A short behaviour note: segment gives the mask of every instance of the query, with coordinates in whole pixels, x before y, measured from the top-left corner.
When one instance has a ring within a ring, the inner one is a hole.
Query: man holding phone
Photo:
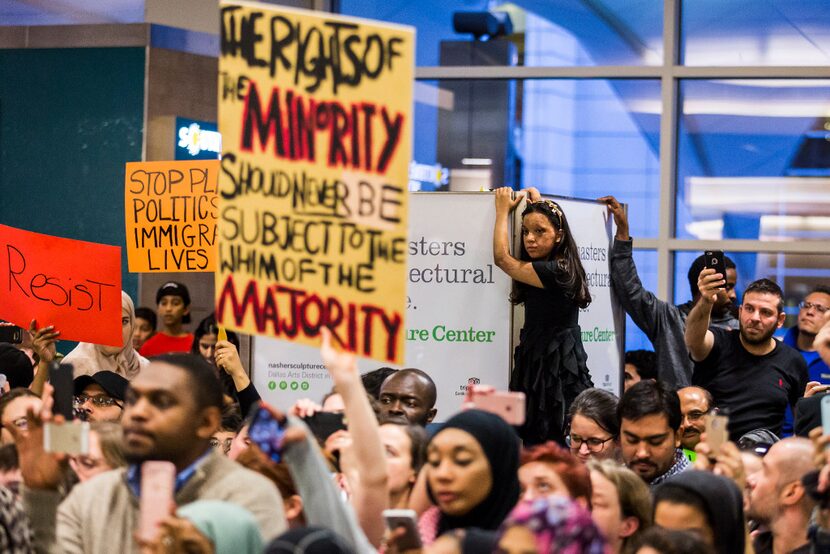
[[[740,328],[736,332],[708,328],[712,307],[725,281],[724,276],[707,267],[700,274],[698,283],[701,293],[701,299],[689,315],[686,324],[685,340],[691,357],[695,362],[693,383],[706,389],[712,394],[715,406],[728,409],[730,440],[737,442],[741,435],[759,428],[767,429],[780,436],[787,405],[794,406],[804,392],[807,382],[807,365],[796,350],[774,339],[772,334],[784,323],[783,294],[779,286],[766,278],[758,280],[747,286],[739,312]]]
[[[40,551],[82,552],[87,553],[138,552],[131,523],[138,520],[138,498],[141,493],[141,464],[146,461],[168,461],[175,466],[173,502],[179,506],[198,500],[220,500],[236,504],[249,510],[257,520],[264,539],[269,540],[285,530],[286,524],[280,496],[274,485],[262,476],[244,468],[212,450],[210,440],[221,419],[222,389],[213,368],[198,356],[187,354],[169,354],[158,357],[133,380],[126,392],[122,422],[124,429],[124,448],[130,467],[104,473],[90,481],[76,486],[62,502],[58,488],[63,478],[57,456],[43,451],[43,418],[49,414],[28,418],[29,435],[13,431],[19,451],[24,483],[23,498]],[[167,515],[171,505],[159,505],[154,507]]]

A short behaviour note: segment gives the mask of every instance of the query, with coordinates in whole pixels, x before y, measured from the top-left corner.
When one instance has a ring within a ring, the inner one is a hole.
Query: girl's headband
[[[550,211],[557,216],[559,223],[559,228],[561,229],[563,224],[564,218],[563,213],[560,208],[558,204],[551,200],[547,199],[540,199],[539,201],[533,202],[528,201],[528,204],[539,205],[545,207]]]

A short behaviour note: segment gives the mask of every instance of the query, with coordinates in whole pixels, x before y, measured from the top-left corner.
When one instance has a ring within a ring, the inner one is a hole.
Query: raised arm
[[[694,361],[702,361],[708,356],[714,345],[714,335],[709,329],[710,319],[712,308],[717,296],[718,288],[726,283],[723,275],[710,268],[706,268],[700,272],[698,280],[698,287],[700,291],[700,298],[691,311],[686,319],[685,340],[687,348]]]
[[[639,277],[632,255],[632,240],[629,234],[629,222],[624,208],[613,195],[597,199],[607,205],[609,213],[613,216],[616,226],[615,238],[611,249],[609,266],[612,285],[618,299],[624,310],[653,343],[659,330],[659,323],[667,312],[676,308],[672,305],[657,298],[655,294],[645,289]]]
[[[334,382],[337,392],[342,395],[349,434],[352,439],[352,453],[355,464],[359,469],[359,483],[350,483],[353,491],[352,502],[361,526],[370,542],[376,546],[380,545],[385,529],[382,511],[388,507],[389,499],[387,483],[386,455],[380,438],[378,422],[363,385],[354,354],[338,352],[331,346],[331,336],[328,328],[321,328],[322,342],[321,353],[325,364]]]
[[[233,381],[239,402],[242,416],[245,417],[255,403],[261,399],[260,395],[251,381],[243,366],[237,349],[235,345],[229,341],[225,340],[220,340],[216,344],[215,358],[217,365],[230,375]]]
[[[508,234],[508,219],[511,213],[522,200],[522,195],[518,194],[513,199],[513,190],[508,187],[502,187],[495,190],[495,205],[496,211],[493,240],[493,251],[494,263],[514,280],[543,289],[543,285],[531,263],[519,260],[510,254],[510,242]]]
[[[34,393],[40,396],[43,395],[44,385],[49,379],[49,364],[57,357],[56,345],[60,332],[55,330],[53,326],[38,329],[36,320],[32,320],[29,328],[29,332],[32,337],[32,348],[34,352],[38,357],[38,368],[30,388]]]

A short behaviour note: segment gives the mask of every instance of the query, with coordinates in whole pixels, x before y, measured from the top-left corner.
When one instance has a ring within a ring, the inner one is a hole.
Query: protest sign
[[[126,163],[125,184],[125,220],[129,270],[133,272],[213,272],[216,265],[217,181],[219,160],[152,162]]]
[[[216,274],[217,320],[237,331],[317,345],[320,326],[330,327],[337,345],[365,357],[393,363],[403,362],[407,243],[406,239],[408,168],[411,156],[414,34],[410,28],[339,16],[245,2],[221,4],[221,47],[219,85],[219,123],[224,145],[219,179],[218,266]]]
[[[0,224],[0,287],[2,291],[0,306],[0,319],[9,321],[21,327],[28,328],[31,320],[36,318],[40,326],[54,325],[61,333],[60,338],[114,346],[122,346],[121,303],[121,251],[119,247],[62,238],[21,230]]]

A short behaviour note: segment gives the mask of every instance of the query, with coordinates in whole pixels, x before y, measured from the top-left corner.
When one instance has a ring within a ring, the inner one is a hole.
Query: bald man
[[[382,420],[389,423],[410,424],[425,426],[433,420],[437,411],[434,407],[436,401],[437,393],[435,384],[428,374],[418,369],[408,368],[394,373],[385,379],[380,389],[379,398]]]
[[[691,386],[679,389],[677,393],[679,397],[682,417],[680,431],[681,447],[693,456],[695,447],[700,442],[701,433],[705,431],[705,415],[712,407],[712,397],[710,393],[701,387]]]
[[[773,553],[810,552],[809,540],[807,535],[811,513],[816,504],[810,497],[801,482],[802,476],[814,469],[812,464],[813,448],[811,441],[803,438],[786,438],[774,444],[763,459],[761,469],[748,476],[747,482],[750,489],[747,517],[764,525],[769,530],[756,536],[753,543],[756,554]]]

